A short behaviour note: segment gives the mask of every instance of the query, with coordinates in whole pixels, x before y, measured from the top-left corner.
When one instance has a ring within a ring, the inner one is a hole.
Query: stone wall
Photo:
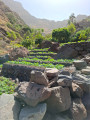
[[[80,42],[82,43],[78,43],[66,44],[60,48],[58,54],[56,56],[57,59],[61,58],[66,59],[70,59],[78,57],[82,57],[81,58],[85,55],[89,53],[90,53],[90,42]]]
[[[32,70],[36,70],[41,71],[43,72],[45,68],[39,68],[41,67],[37,68],[39,67],[33,67],[25,65],[27,66],[23,65],[21,65],[9,64],[5,63],[6,64],[3,64],[2,71],[1,75],[2,73],[3,76],[13,78],[13,79],[18,78],[20,82],[21,81],[29,81],[30,79],[31,74],[30,74]]]

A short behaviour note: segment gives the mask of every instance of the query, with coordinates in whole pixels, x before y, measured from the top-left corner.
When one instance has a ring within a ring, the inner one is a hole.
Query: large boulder
[[[33,70],[32,72],[31,70],[31,77],[30,81],[32,82],[36,82],[35,83],[43,85],[48,86],[48,82],[49,82],[46,76],[46,74],[42,73],[44,72],[38,71]]]
[[[81,100],[82,99],[74,99],[72,102],[71,108],[70,109],[73,120],[83,120],[87,117],[87,113],[86,109]]]
[[[14,101],[14,97],[11,93],[11,95],[7,94],[2,94],[0,97],[0,120],[18,120],[20,110],[21,106],[19,102],[15,100]]]
[[[47,99],[51,94],[51,90],[47,87],[46,87],[43,85],[39,85],[35,83],[31,82],[33,83],[25,82],[24,82],[20,83],[20,84],[16,89],[17,94],[18,93],[19,98],[20,98],[28,105],[32,106],[36,106],[38,103],[43,101]]]
[[[26,49],[28,48],[22,47],[18,48],[16,48],[11,51],[9,55],[10,59],[11,60],[15,60],[20,57],[26,57],[29,53],[30,52]]]
[[[46,103],[47,102],[48,111],[52,113],[59,113],[63,111],[65,111],[69,109],[71,104],[71,100],[69,88],[64,88],[60,86],[56,87],[52,87],[51,90],[51,96],[47,99]]]
[[[46,103],[41,103],[43,104],[39,104],[35,107],[31,107],[27,106],[22,109],[19,116],[19,120],[42,120],[46,112],[47,107]]]
[[[75,67],[76,67],[77,70],[80,70],[86,67],[87,65],[88,64],[84,61],[82,60],[77,60],[73,62]]]
[[[53,42],[51,48],[50,46],[49,51],[56,52],[60,51],[59,50],[59,43],[55,42]]]
[[[69,46],[62,46],[58,52],[58,54],[54,57],[58,59],[64,58],[62,59],[71,59],[77,57],[78,53],[77,51]]]

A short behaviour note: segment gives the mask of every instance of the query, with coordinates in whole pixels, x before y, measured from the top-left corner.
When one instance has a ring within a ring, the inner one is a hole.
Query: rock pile
[[[86,81],[84,83],[83,79],[85,80],[87,78],[79,74],[78,75],[76,71],[75,73],[75,67],[71,67],[73,68],[65,68],[61,71],[57,70],[58,69],[46,68],[44,72],[33,70],[31,73],[31,75],[30,82],[21,82],[17,88],[16,87],[17,96],[16,96],[19,100],[24,102],[25,104],[25,105],[21,110],[19,117],[19,120],[52,120],[67,120],[65,119],[74,120],[84,120],[87,116],[87,111],[83,103],[82,102],[82,98],[86,92],[90,94],[90,91],[88,91],[84,89],[85,85],[89,86],[88,83],[85,83]],[[80,80],[83,81],[83,83],[84,85],[79,84]],[[81,64],[79,60],[78,64]],[[74,62],[76,66],[76,64],[78,62]],[[83,70],[82,68],[81,72]],[[76,76],[80,75],[79,76],[79,77]],[[53,118],[51,117],[54,116]],[[77,81],[79,82],[76,82]]]
[[[32,70],[31,73],[29,82],[21,82],[15,90],[17,94],[15,96],[16,101],[14,101],[14,97],[11,95],[7,95],[3,94],[0,98],[0,119],[3,120],[51,120],[90,120],[90,65],[90,58],[89,56],[77,61],[73,61],[74,65],[69,67],[64,68],[61,70],[59,70],[55,68],[46,68],[45,70],[41,71],[37,69]]]

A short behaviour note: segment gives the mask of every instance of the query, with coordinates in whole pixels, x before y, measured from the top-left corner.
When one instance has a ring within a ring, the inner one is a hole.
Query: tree
[[[70,33],[68,29],[66,28],[60,28],[58,29],[54,29],[52,33],[52,39],[54,39],[58,42],[59,42],[63,43],[68,42],[70,35]]]
[[[70,24],[75,22],[75,16],[73,12],[69,17],[68,23],[70,26]]]
[[[76,31],[76,29],[74,24],[72,22],[71,24],[67,26],[67,28],[71,34],[72,36]]]

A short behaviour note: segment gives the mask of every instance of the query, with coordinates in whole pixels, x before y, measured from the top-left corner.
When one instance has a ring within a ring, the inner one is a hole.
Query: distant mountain
[[[65,20],[56,22],[52,20],[43,19],[39,19],[33,16],[27,11],[25,10],[21,4],[22,3],[17,2],[13,0],[2,0],[11,10],[19,14],[19,15],[24,21],[24,22],[32,28],[44,28],[45,33],[49,33],[54,29],[62,27],[66,27],[68,22],[68,20]],[[85,15],[79,15],[76,17],[76,21],[79,22],[84,19],[88,17]]]

